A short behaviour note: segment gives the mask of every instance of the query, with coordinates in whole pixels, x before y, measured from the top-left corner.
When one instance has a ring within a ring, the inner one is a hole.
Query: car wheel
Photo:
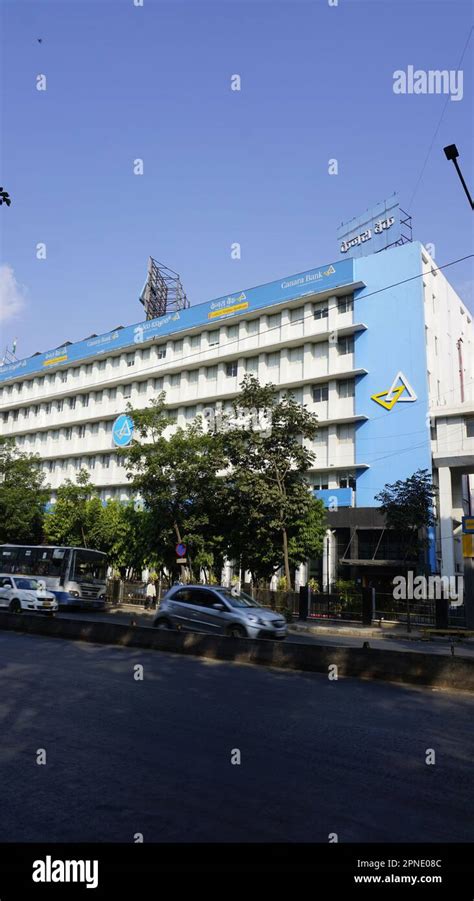
[[[171,620],[163,617],[157,620],[153,624],[155,628],[162,630],[170,630],[175,631],[175,628]]]
[[[22,612],[21,602],[17,599],[13,599],[10,603],[9,607],[9,611],[12,613],[16,613],[17,614]]]
[[[244,638],[248,637],[246,632],[244,628],[238,625],[231,625],[228,630],[227,633],[229,637],[238,638]]]

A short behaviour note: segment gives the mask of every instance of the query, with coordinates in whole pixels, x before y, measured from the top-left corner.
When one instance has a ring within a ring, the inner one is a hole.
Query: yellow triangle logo
[[[387,402],[381,399],[386,396],[390,393],[388,391],[382,392],[372,395],[371,394],[371,399],[386,409],[391,410],[400,397],[405,388],[404,384],[394,389],[392,395],[391,400]]]

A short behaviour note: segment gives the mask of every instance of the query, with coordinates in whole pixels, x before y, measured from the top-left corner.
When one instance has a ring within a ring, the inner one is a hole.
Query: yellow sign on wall
[[[474,558],[474,534],[463,534],[462,538],[463,558]]]

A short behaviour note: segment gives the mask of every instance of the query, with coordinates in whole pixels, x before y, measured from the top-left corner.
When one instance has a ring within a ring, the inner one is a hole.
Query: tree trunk
[[[284,562],[285,575],[287,587],[287,591],[292,591],[292,586],[290,570],[289,562],[288,547],[288,540],[287,533],[286,529],[282,529],[283,544]]]

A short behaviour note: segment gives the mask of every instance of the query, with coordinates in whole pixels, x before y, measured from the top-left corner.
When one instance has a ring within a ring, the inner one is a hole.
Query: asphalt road
[[[289,633],[285,640],[291,642],[336,646],[361,647],[364,641],[369,641],[370,647],[391,650],[447,655],[451,655],[451,644],[450,640],[438,639],[432,641],[395,638],[375,638],[356,635],[337,634],[337,626],[333,633],[319,632],[313,635],[305,632],[295,633]],[[99,619],[111,620],[118,623],[130,624],[131,619],[135,620],[136,624],[142,626],[151,626],[154,613],[146,612],[140,607],[134,608],[129,606],[124,610],[114,610],[105,612],[95,611],[74,611],[62,612],[56,615],[62,617],[95,621]],[[474,657],[474,642],[454,642],[454,652],[456,656],[465,656]]]
[[[474,838],[473,800],[474,702],[473,697],[350,679],[331,682],[322,674],[304,674],[184,657],[176,655],[0,631],[0,833],[3,841],[134,841],[135,833],[142,833],[145,841],[292,841],[327,842],[330,832],[337,832],[340,842],[472,842]],[[426,749],[435,749],[436,765],[425,764]],[[46,750],[46,765],[37,765],[37,749]],[[231,765],[231,753],[240,750],[241,765]],[[144,667],[142,681],[133,678],[137,663]]]

